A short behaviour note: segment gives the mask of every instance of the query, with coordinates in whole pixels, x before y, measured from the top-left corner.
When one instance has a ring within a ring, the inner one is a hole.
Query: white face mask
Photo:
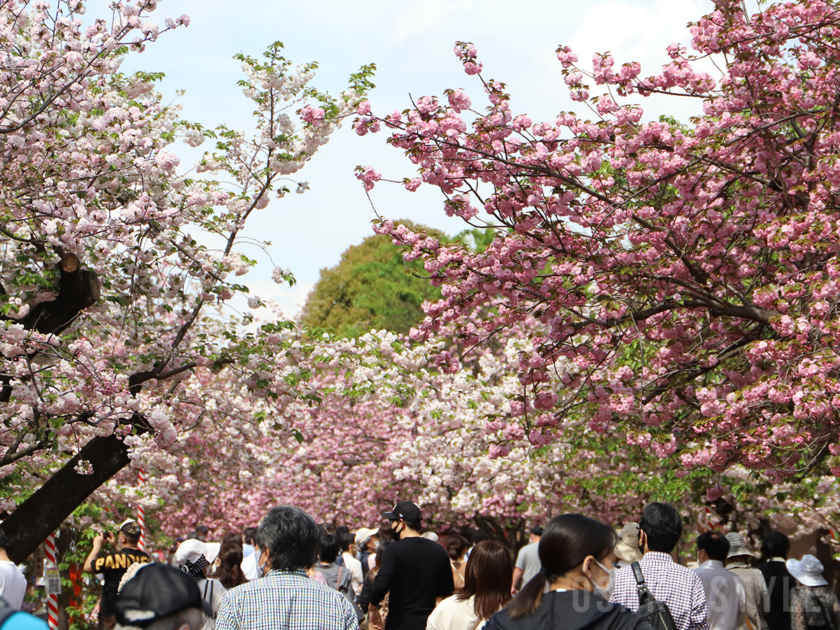
[[[259,563],[259,558],[258,560],[258,564],[257,568],[258,578],[262,578],[264,576],[265,572],[265,568],[268,564],[268,558],[261,566]],[[260,554],[260,558],[261,556],[263,554]]]
[[[593,580],[591,580],[593,584],[593,593],[608,601],[609,601],[614,590],[615,584],[615,568],[609,569],[593,558],[595,562],[609,577],[609,581],[606,587],[601,586]]]

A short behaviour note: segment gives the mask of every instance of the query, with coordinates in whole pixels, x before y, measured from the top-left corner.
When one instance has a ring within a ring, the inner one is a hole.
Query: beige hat
[[[378,533],[378,529],[372,529],[363,527],[356,531],[355,536],[355,541],[356,545],[362,545],[372,537]]]
[[[740,534],[733,532],[726,534],[726,539],[730,544],[730,548],[726,558],[731,558],[741,556],[745,556],[756,557],[754,553],[750,552],[747,548],[744,539]]]
[[[623,527],[619,535],[619,541],[615,549],[615,554],[618,559],[624,562],[628,563],[639,562],[642,558],[642,554],[639,548],[639,528],[638,524],[634,522],[630,522]]]

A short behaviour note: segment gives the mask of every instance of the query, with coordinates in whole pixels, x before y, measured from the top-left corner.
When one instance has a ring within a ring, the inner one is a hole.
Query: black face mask
[[[394,526],[392,526],[392,531],[394,532],[395,540],[399,541],[401,537],[401,534],[404,529],[399,531],[395,528],[399,525],[399,521],[398,520]]]

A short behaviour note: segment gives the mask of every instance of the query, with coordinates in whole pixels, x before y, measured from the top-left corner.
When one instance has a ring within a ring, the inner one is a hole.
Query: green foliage
[[[304,306],[301,323],[306,326],[333,330],[341,337],[357,338],[372,329],[389,331],[405,334],[424,317],[421,305],[425,301],[434,301],[440,299],[440,290],[430,285],[420,260],[409,262],[403,260],[401,249],[392,243],[391,238],[384,234],[367,237],[360,245],[352,246],[344,252],[338,265],[321,271],[320,278]],[[416,232],[424,232],[444,243],[450,240],[445,234],[407,221],[398,221]]]

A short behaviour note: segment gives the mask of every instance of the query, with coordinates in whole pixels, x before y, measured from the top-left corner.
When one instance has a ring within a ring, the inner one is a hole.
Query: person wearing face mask
[[[355,534],[354,540],[358,551],[358,559],[361,564],[363,575],[363,581],[367,577],[368,573],[373,567],[375,559],[375,555],[379,545],[378,534],[378,530],[362,527]]]
[[[381,515],[390,522],[395,542],[384,549],[379,570],[372,584],[368,613],[369,626],[375,630],[425,630],[428,618],[438,603],[454,593],[454,585],[448,553],[441,545],[421,536],[422,516],[418,507],[410,501],[399,501],[390,512],[385,512]],[[389,598],[389,611],[384,625],[378,607],[387,594]]]
[[[290,505],[272,508],[261,521],[257,535],[260,556],[258,566],[264,577],[230,589],[221,603],[216,622],[216,630],[311,630],[315,628],[322,630],[358,630],[357,616],[350,602],[336,590],[310,579],[305,570],[316,563],[320,531],[314,519],[302,509]]]
[[[652,630],[650,625],[622,606],[609,602],[614,583],[614,553],[617,537],[612,527],[580,514],[567,514],[552,519],[545,528],[538,547],[541,570],[521,590],[505,609],[491,617],[484,630],[536,630],[546,628],[561,630],[576,630],[584,627],[588,630]],[[544,593],[547,584],[550,591]]]
[[[682,519],[675,508],[667,504],[655,502],[646,506],[639,524],[639,546],[644,556],[639,565],[649,591],[656,600],[665,602],[678,630],[709,630],[706,595],[700,578],[690,569],[676,563],[670,555],[676,547],[682,534]],[[635,613],[640,607],[637,586],[632,565],[617,570],[615,589],[610,601],[624,605]]]

